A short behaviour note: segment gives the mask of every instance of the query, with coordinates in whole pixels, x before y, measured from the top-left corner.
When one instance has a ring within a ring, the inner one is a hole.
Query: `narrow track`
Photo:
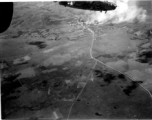
[[[94,43],[94,42],[96,39],[95,40],[95,35],[94,31],[89,28],[89,26],[86,26],[86,27],[82,24],[84,23],[79,23],[82,25],[83,29],[85,29],[91,32],[92,34],[92,39],[90,47],[90,54],[91,60],[92,58],[95,62],[95,64],[93,66],[92,70],[91,70],[89,75],[88,76],[86,80],[86,84],[85,85],[80,92],[73,103],[72,104],[69,111],[68,115],[67,120],[69,120],[70,115],[73,107],[75,103],[82,93],[88,82],[88,80],[91,74],[93,75],[93,73],[92,74],[94,67],[95,69],[95,67],[97,63],[98,62],[108,68],[118,72],[118,73],[122,74],[130,79],[130,80],[135,81],[134,79],[124,73],[109,66],[105,64],[99,60],[93,57],[92,51]],[[145,88],[141,85],[139,84],[140,87],[144,90],[145,90],[145,91],[149,96],[152,100],[152,95],[149,90]],[[91,81],[92,80],[93,82],[94,79],[92,75]]]

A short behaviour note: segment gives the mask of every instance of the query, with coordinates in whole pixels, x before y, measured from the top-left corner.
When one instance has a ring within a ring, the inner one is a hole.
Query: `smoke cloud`
[[[91,15],[90,14],[87,22],[90,23],[92,23],[96,21],[97,22],[102,23],[106,23],[108,22],[113,23],[130,22],[134,22],[135,20],[139,22],[144,22],[146,20],[147,16],[147,12],[143,8],[139,8],[137,4],[138,1],[134,0],[108,0],[108,1],[116,4],[117,6],[117,8],[115,10],[111,11],[107,11],[106,15],[105,12],[92,12]]]

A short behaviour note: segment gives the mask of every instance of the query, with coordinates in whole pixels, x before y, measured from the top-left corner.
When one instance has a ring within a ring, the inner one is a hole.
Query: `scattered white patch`
[[[150,67],[149,66],[147,63],[143,64],[145,63],[141,63],[132,59],[128,59],[127,62],[129,66],[129,70],[138,70],[136,69],[140,70],[144,70]]]
[[[42,71],[42,73],[47,73],[59,70],[56,68],[53,69],[47,70]]]
[[[80,39],[78,38],[84,35],[84,34],[83,30],[79,30],[75,31],[70,34],[68,34],[68,38],[71,40],[75,40]]]
[[[62,68],[62,70],[67,70],[68,68],[69,67],[66,67]]]
[[[74,101],[75,97],[70,99],[63,98],[63,101]]]
[[[44,50],[43,52],[44,54],[54,51],[54,49],[52,48],[50,49]]]
[[[147,68],[149,69],[145,69],[146,72],[150,74],[151,74],[152,77],[152,68]]]
[[[63,118],[63,116],[60,112],[58,108],[57,110],[53,112],[54,115],[56,119]]]
[[[152,77],[149,78],[145,80],[147,81],[142,84],[142,85],[149,90],[152,90]]]
[[[151,43],[146,43],[141,46],[143,48],[148,48],[152,46]]]
[[[77,64],[76,62],[75,66],[79,66],[82,65],[83,62],[81,61],[77,61]]]
[[[26,68],[24,69],[19,71],[18,73],[22,73],[21,74],[18,78],[18,79],[30,77],[34,77],[36,73],[35,72],[33,68],[29,67],[30,68]]]
[[[70,84],[71,82],[71,80],[65,80],[66,85],[67,84]]]
[[[48,89],[48,95],[50,95],[51,89],[50,91],[50,86]]]
[[[84,87],[86,84],[86,82],[78,82],[77,88],[84,88]]]
[[[66,62],[67,62],[72,58],[70,54],[66,54],[62,55],[58,54],[59,55],[55,55],[49,58],[43,62],[44,67],[45,66],[49,66],[50,64],[55,65],[61,65]]]
[[[58,118],[58,116],[56,112],[53,112],[54,115],[57,120]]]
[[[124,74],[131,76],[129,77],[133,78],[134,81],[137,81],[142,79],[144,75],[143,72],[141,72],[137,70],[132,70],[127,72]]]
[[[23,64],[30,60],[31,58],[29,56],[25,56],[21,58],[19,58],[14,60],[13,63],[15,65]]]
[[[143,35],[144,33],[141,31],[138,31],[134,32],[134,36],[135,35],[139,37]]]
[[[146,80],[152,77],[151,74],[147,73],[144,71],[134,70],[132,70],[125,73],[125,74],[129,76],[135,80],[133,81],[140,81],[138,80],[142,81],[147,82]]]
[[[48,49],[44,50],[43,53],[46,54],[50,52],[52,52],[59,49],[63,47],[66,47],[71,45],[75,43],[76,42],[70,41],[68,43],[58,46]]]
[[[115,62],[107,62],[106,65],[111,67],[119,71],[124,72],[128,70],[128,65],[125,61],[121,60],[119,60]]]

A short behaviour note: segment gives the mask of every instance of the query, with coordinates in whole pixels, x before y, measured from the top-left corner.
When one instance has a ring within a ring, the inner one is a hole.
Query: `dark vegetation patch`
[[[123,59],[127,56],[123,55],[117,55],[117,58],[119,59]]]
[[[4,76],[3,76],[2,80],[3,78],[3,82],[1,83],[10,83],[14,81],[19,75],[20,77],[20,73],[16,74],[11,74]]]
[[[57,33],[51,33],[49,37],[48,36],[48,40],[52,40],[56,41],[62,38],[59,38],[59,34]]]
[[[20,19],[16,19],[18,20],[13,20],[12,23],[12,27],[15,27],[13,28],[17,27],[17,26],[22,24],[23,22],[24,24],[24,20]]]
[[[13,101],[9,102],[5,101],[3,101],[2,108],[2,119],[4,119],[8,116],[6,115],[9,115],[14,112],[18,110],[19,108],[15,102]],[[4,104],[4,102],[5,102],[5,103]],[[6,107],[6,105],[7,105],[7,106]]]
[[[56,108],[60,106],[60,100],[62,103],[62,99],[65,98],[73,98],[73,96],[77,96],[79,93],[81,89],[77,89],[77,85],[76,83],[69,88],[67,88],[67,86],[65,83],[63,78],[69,77],[69,75],[65,73],[64,74],[62,70],[58,70],[60,71],[52,72],[52,74],[39,74],[38,76],[31,78],[26,78],[20,79],[23,85],[27,87],[29,92],[35,90],[33,89],[37,89],[44,92],[44,91],[48,93],[49,87],[50,89],[50,94],[46,96],[46,100],[44,101],[39,100],[29,101],[29,105],[22,106],[21,108],[26,108],[33,111],[36,110],[37,110],[50,106],[53,108]],[[12,100],[14,100],[17,105],[15,107],[18,111],[21,103],[17,103],[16,99],[17,100],[21,95],[19,93],[19,97],[16,90],[17,88],[22,86],[18,80],[16,81],[10,83],[4,84],[3,83],[2,90],[2,97],[3,111],[7,111],[7,107],[9,109],[15,109],[11,107],[13,103]],[[8,114],[4,113],[3,112],[3,116],[5,116]],[[7,103],[11,104],[9,105],[9,107]],[[13,96],[11,95],[14,94]]]
[[[75,96],[75,99],[77,97],[80,92],[82,88],[77,88],[77,83],[74,83],[71,87],[62,91],[61,91],[59,95],[64,96],[62,97],[74,96]],[[72,98],[73,98],[74,97],[72,97]]]
[[[135,90],[138,86],[139,88],[139,84],[137,82],[133,81],[131,81],[130,85],[126,86],[123,90],[124,93],[128,96],[130,96],[134,89]]]
[[[126,81],[126,76],[123,74],[118,74],[118,78],[119,78],[124,81]]]
[[[116,77],[112,74],[108,73],[106,73],[103,78],[104,78],[104,81],[108,84],[109,84],[114,80],[115,80]]]
[[[152,37],[152,29],[148,29],[146,30],[141,34],[143,35],[136,35],[133,37],[129,39],[133,40],[140,40],[151,39]],[[139,30],[134,30],[137,31]]]
[[[63,87],[67,85],[63,82],[65,81],[59,80],[55,81],[54,80],[52,86],[53,90],[62,90]]]
[[[152,65],[152,50],[142,50],[144,51],[140,51],[137,56],[137,61],[143,63],[150,63],[148,64]]]
[[[21,74],[12,74],[3,78],[4,80],[2,82],[2,97],[4,98],[8,96],[12,93],[14,92],[14,90],[21,86],[24,85],[30,90],[32,91],[33,89],[38,88],[39,90],[46,91],[48,90],[48,87],[51,87],[53,91],[53,92],[62,90],[63,88],[64,86],[65,88],[65,83],[63,78],[69,77],[70,76],[64,73],[62,72],[64,71],[55,71],[57,72],[52,72],[52,74],[44,74],[40,73],[39,75],[32,78],[24,78],[17,80],[15,79]],[[21,84],[22,82],[22,85]]]
[[[43,70],[47,70],[47,67],[43,66],[39,66],[38,69]]]
[[[118,104],[114,102],[114,103],[111,104],[112,108],[112,109],[116,110],[120,107],[119,106]]]
[[[12,38],[17,38],[23,35],[25,33],[22,31],[18,31],[16,34],[12,35]]]
[[[145,81],[133,81],[136,82],[137,84],[141,84]]]
[[[11,67],[7,61],[5,60],[1,61],[0,62],[0,69],[2,72],[9,69]]]
[[[47,46],[45,42],[41,41],[34,41],[27,43],[30,45],[35,45],[40,49],[42,49],[46,47]]]
[[[95,112],[95,115],[98,116],[102,116],[102,114],[98,112]]]
[[[98,70],[94,70],[96,76],[99,77],[103,77],[103,75],[102,71]]]
[[[72,99],[76,98],[82,89],[83,88],[77,88],[77,84],[76,80],[74,83],[75,77],[80,73],[84,73],[82,72],[87,70],[81,67],[79,68],[74,68],[62,71],[63,66],[52,66],[58,69],[57,71],[54,71],[50,73],[42,73],[42,71],[48,69],[48,68],[41,66],[42,67],[38,68],[37,75],[32,78],[23,78],[16,81],[15,82],[14,84],[5,84],[2,89],[7,92],[7,94],[3,94],[3,98],[2,103],[4,107],[3,108],[4,110],[2,111],[7,111],[7,108],[11,110],[11,109],[15,109],[12,106],[13,103],[12,100],[16,102],[14,103],[18,105],[15,106],[16,111],[17,111],[21,108],[25,108],[32,111],[41,109],[45,108],[49,106],[53,109],[58,108],[64,106],[65,106],[70,103],[68,102],[63,101],[65,97],[65,99]],[[29,93],[33,91],[34,89],[38,89],[39,91],[43,91],[44,98],[45,100],[43,101],[39,99],[37,99],[30,101],[25,101],[29,103],[28,105],[23,103],[21,102],[23,101],[17,102],[18,98],[22,97],[22,94],[19,94],[22,92],[24,92],[24,89],[16,89],[21,86],[24,85]],[[66,84],[65,80],[68,80],[66,79],[73,80],[72,83],[73,84]],[[11,104],[10,105],[9,107],[7,103]],[[11,89],[10,88],[10,87],[15,87]],[[13,91],[13,95],[12,97],[12,93]],[[21,81],[22,85],[20,83]],[[4,101],[7,100],[7,102]],[[5,115],[7,115],[6,112]],[[19,91],[20,93],[18,94]]]
[[[112,81],[116,79],[116,76],[111,73],[105,72],[100,71],[102,70],[94,70],[96,77],[101,78],[103,78],[103,80],[106,84],[110,85],[108,84],[111,84]]]
[[[152,36],[152,28],[148,30],[147,31],[146,33],[148,38],[151,38]]]
[[[96,56],[95,58],[98,58],[103,57],[108,59],[112,59],[118,57],[118,54],[117,56],[114,54],[107,54],[103,53],[101,54]],[[125,56],[121,57],[124,58],[124,57]],[[119,56],[120,56],[120,55],[119,54]]]
[[[103,56],[101,57],[108,58],[113,58],[114,56],[115,55],[105,54],[100,56]]]
[[[22,86],[18,80],[12,82],[8,82],[4,84],[2,83],[1,90],[2,90],[2,100],[4,99],[6,100],[5,97],[9,96],[10,95],[15,92],[15,89],[16,89]],[[3,101],[2,101],[3,102]]]
[[[105,87],[107,85],[103,84],[100,84],[100,87]]]
[[[19,31],[16,33],[9,33],[3,36],[2,38],[5,39],[18,38],[27,33],[29,32],[25,31]]]
[[[117,107],[115,106],[112,107],[115,109],[117,109]]]
[[[32,105],[27,107],[27,108],[32,111],[39,110],[47,106],[45,106],[45,100],[44,102],[32,101],[31,104]]]
[[[82,100],[78,99],[77,98],[77,102],[80,102]]]
[[[51,16],[49,15],[44,15],[42,21],[43,21],[43,25],[46,26],[58,26],[62,24],[62,20],[56,20],[58,19],[54,20],[51,20],[52,14]],[[57,17],[59,17],[58,15]]]
[[[76,73],[74,69],[72,70],[69,69],[68,71],[66,70],[64,71],[62,70],[63,66],[52,66],[50,67],[40,66],[36,69],[37,73],[37,76],[36,76],[32,78],[24,78],[20,79],[21,82],[26,85],[30,87],[30,85],[32,89],[32,87],[34,88],[38,88],[36,87],[41,88],[41,87],[44,88],[44,86],[47,91],[48,87],[53,87],[51,88],[59,89],[61,85],[62,87],[62,83],[65,83],[65,81],[63,80],[68,79],[70,78],[70,80],[72,76],[72,78],[74,77],[73,74]],[[53,68],[57,69],[57,70],[50,73],[44,73],[41,71],[46,70],[55,69]]]

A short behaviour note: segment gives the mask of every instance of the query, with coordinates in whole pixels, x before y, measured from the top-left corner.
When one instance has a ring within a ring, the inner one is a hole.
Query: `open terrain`
[[[86,17],[83,10],[78,10],[64,7],[52,2],[33,2],[28,3],[14,3],[14,13],[12,23],[8,30],[0,35],[0,58],[1,80],[2,118],[7,119],[30,118],[35,117],[45,119],[55,119],[59,118],[64,119],[113,119],[152,119],[152,64],[152,29],[151,16],[146,22],[140,23],[137,22],[131,23],[126,22],[118,24],[113,24],[109,23],[103,24],[91,24],[86,27],[83,22],[78,21],[80,17],[86,20]],[[145,1],[140,5],[147,9],[148,15],[152,15],[151,9]]]

